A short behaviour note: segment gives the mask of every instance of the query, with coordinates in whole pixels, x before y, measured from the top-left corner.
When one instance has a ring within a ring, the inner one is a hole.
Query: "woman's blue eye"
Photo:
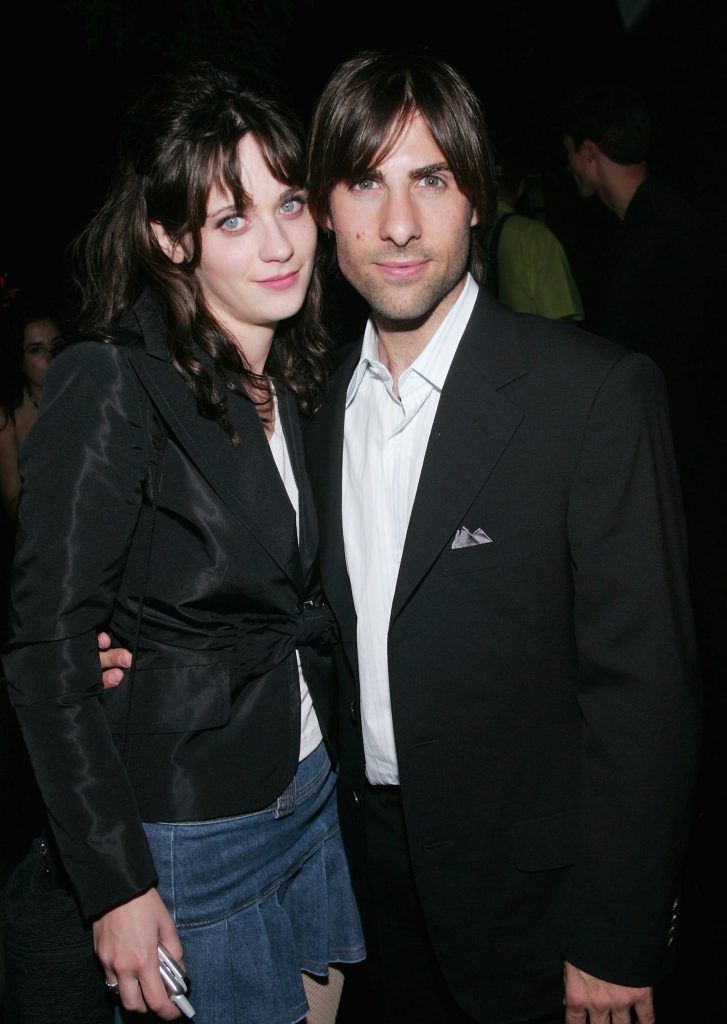
[[[240,230],[244,223],[244,219],[238,215],[233,215],[228,217],[222,222],[222,226],[225,230],[232,231]]]
[[[299,197],[295,197],[289,199],[281,205],[282,212],[287,214],[294,213],[301,209],[304,201]]]

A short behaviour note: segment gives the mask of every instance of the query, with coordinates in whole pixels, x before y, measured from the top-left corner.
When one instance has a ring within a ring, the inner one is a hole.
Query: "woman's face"
[[[51,320],[42,319],[28,323],[23,330],[22,357],[22,372],[30,384],[41,388],[44,376],[51,359],[53,346],[59,337],[59,331],[56,325]]]
[[[317,234],[316,227],[307,207],[305,191],[291,188],[273,178],[254,136],[247,134],[238,145],[242,184],[252,203],[243,210],[236,209],[229,193],[214,186],[209,195],[206,220],[201,233],[201,258],[195,272],[210,311],[242,344],[254,333],[272,332],[280,321],[293,315],[301,308],[312,273]]]

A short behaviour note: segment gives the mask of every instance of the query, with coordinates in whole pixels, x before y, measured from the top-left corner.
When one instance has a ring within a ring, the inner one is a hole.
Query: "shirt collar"
[[[452,361],[472,312],[480,289],[468,272],[461,294],[426,346],[405,373],[416,372],[441,392]],[[346,408],[352,403],[369,368],[375,364],[380,365],[378,354],[378,337],[373,321],[369,318],[365,329],[360,358],[349,383],[346,396]]]

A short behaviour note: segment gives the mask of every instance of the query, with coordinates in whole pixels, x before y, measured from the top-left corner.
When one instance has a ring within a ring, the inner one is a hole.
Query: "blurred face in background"
[[[22,355],[22,361],[21,366],[23,374],[30,385],[38,388],[42,387],[43,379],[52,356],[53,347],[60,335],[57,325],[48,319],[40,319],[26,324],[23,330]]]

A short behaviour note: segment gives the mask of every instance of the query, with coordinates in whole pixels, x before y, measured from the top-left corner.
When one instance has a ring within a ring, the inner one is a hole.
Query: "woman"
[[[19,312],[11,313],[8,317],[12,322],[8,329],[8,342],[12,349],[10,355],[13,361],[0,413],[0,492],[5,513],[11,520],[16,517],[21,484],[18,468],[18,451],[30,428],[34,424],[43,388],[43,380],[55,345],[61,334],[57,322],[45,309],[28,306]]]
[[[199,1024],[291,1024],[307,1015],[306,992],[334,998],[308,1021],[333,1021],[340,984],[311,981],[329,975],[329,964],[362,959],[362,940],[338,832],[332,772],[321,737],[332,709],[328,609],[317,607],[315,515],[303,465],[297,406],[312,413],[324,387],[326,347],[316,326],[319,292],[314,266],[316,231],[305,202],[303,145],[298,129],[277,105],[241,88],[235,79],[204,64],[159,86],[132,111],[111,195],[82,240],[83,323],[93,339],[65,349],[49,370],[43,408],[22,455],[25,483],[13,597],[15,623],[5,669],[61,855],[85,916],[93,920],[94,943],[107,979],[128,1010],[153,1010],[164,1020],[180,1016],[163,989],[157,968],[157,942],[185,965]],[[124,685],[102,696],[95,633],[104,624],[115,645],[135,650],[134,667]],[[57,540],[50,553],[40,552],[39,537],[51,533]]]

